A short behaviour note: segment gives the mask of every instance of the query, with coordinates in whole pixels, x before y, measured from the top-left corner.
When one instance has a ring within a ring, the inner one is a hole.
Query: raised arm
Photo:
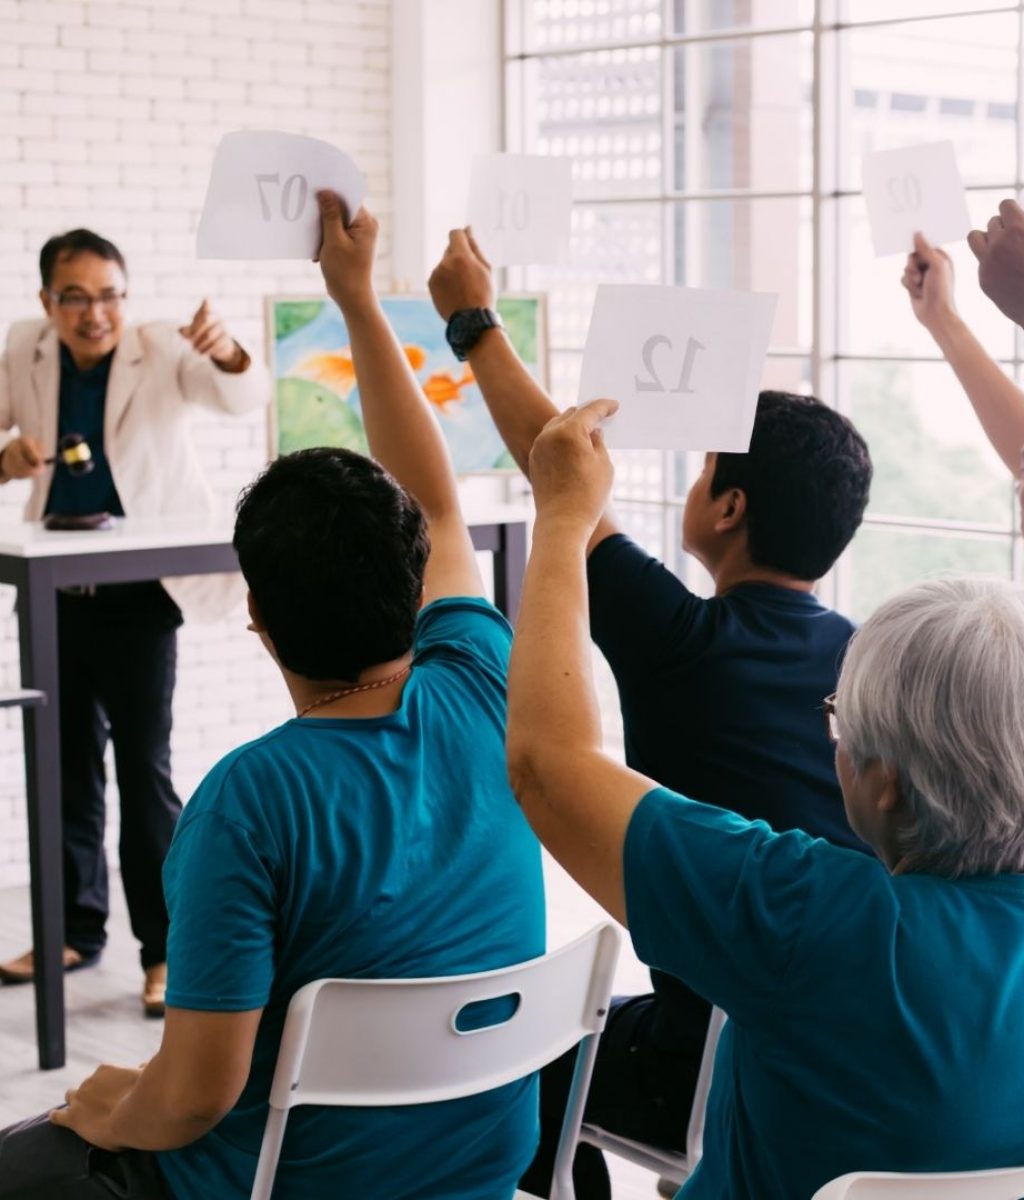
[[[616,407],[612,401],[596,401],[553,419],[535,443],[530,462],[538,513],[510,665],[507,746],[510,780],[527,819],[546,848],[613,917],[626,923],[622,856],[626,832],[636,804],[655,786],[649,779],[618,764],[603,753],[599,709],[592,676],[585,557],[587,544],[606,504],[614,474],[598,425]]]
[[[524,474],[530,476],[529,459],[536,436],[559,411],[550,397],[525,367],[503,329],[492,329],[483,333],[468,354],[468,361],[495,423],[509,451]],[[468,229],[457,229],[450,232],[448,248],[429,279],[429,290],[436,309],[446,323],[458,311],[477,308],[494,309],[496,302],[496,291],[491,267]],[[620,528],[608,507],[595,528],[588,551]]]
[[[375,294],[372,278],[378,223],[367,211],[361,210],[347,229],[344,225],[340,198],[330,193],[319,193],[324,238],[319,260],[329,295],[340,307],[349,333],[364,422],[371,453],[421,505],[430,529],[431,553],[425,578],[425,602],[447,595],[482,595],[483,587],[470,537],[460,509],[456,479],[443,434]]]
[[[954,299],[953,267],[949,256],[918,234],[915,238],[915,252],[908,257],[902,281],[909,293],[914,314],[932,336],[961,383],[991,444],[1014,475],[1020,473],[1022,448],[1024,444],[1024,394],[987,352],[957,312]]]

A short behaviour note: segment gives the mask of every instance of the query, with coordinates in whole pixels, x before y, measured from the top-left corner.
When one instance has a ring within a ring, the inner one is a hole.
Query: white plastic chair
[[[715,1054],[726,1014],[717,1007],[712,1009],[687,1130],[685,1153],[664,1149],[609,1132],[594,1124],[586,1123],[581,1127],[579,1140],[625,1159],[641,1167],[654,1172],[677,1187],[681,1186],[693,1171],[702,1155],[706,1107],[712,1079]]]
[[[1020,1200],[1024,1195],[1024,1167],[973,1172],[912,1174],[873,1172],[850,1173],[829,1182],[816,1192],[811,1200]]]
[[[618,928],[606,922],[569,945],[540,958],[494,971],[458,976],[422,979],[314,981],[300,989],[290,1001],[270,1094],[270,1107],[250,1200],[269,1200],[290,1110],[304,1104],[362,1107],[423,1104],[470,1096],[504,1085],[533,1072],[581,1043],[557,1151],[551,1200],[573,1200],[572,1163],[600,1032],[605,1025],[620,942]],[[467,1005],[510,995],[518,996],[518,1008],[506,1022],[485,1028],[459,1031],[456,1018]]]

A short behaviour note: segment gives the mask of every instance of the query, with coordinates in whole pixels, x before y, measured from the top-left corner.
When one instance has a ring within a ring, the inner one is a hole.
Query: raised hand
[[[364,304],[374,296],[372,277],[379,224],[375,217],[364,208],[360,208],[349,226],[345,225],[342,201],[335,193],[321,190],[317,195],[321,215],[323,238],[317,260],[321,268],[328,294],[343,309]]]
[[[968,243],[979,261],[979,282],[982,289],[1004,314],[1020,325],[1024,325],[1024,210],[1013,200],[1008,199],[1000,202],[998,215],[991,217],[986,231],[972,230],[968,236]]]
[[[939,248],[932,246],[922,234],[916,233],[914,237],[915,250],[908,256],[901,282],[908,291],[915,316],[927,329],[932,330],[942,321],[956,314],[954,294],[954,271],[952,261],[947,253]]]
[[[495,308],[496,292],[491,266],[481,251],[472,234],[471,228],[451,230],[448,245],[441,260],[429,277],[428,288],[437,312],[446,321],[457,311],[474,308]]]
[[[614,477],[614,470],[600,428],[601,423],[619,409],[618,402],[599,398],[579,408],[571,408],[551,419],[535,440],[529,459],[530,475],[539,517],[564,517],[593,530],[607,505]]]

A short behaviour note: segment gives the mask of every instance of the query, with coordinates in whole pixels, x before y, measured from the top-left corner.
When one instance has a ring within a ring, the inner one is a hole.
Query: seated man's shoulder
[[[508,621],[494,605],[482,597],[452,596],[435,600],[421,611],[417,621],[414,648],[418,660],[422,662],[432,657],[445,656],[478,659],[482,658],[506,667],[513,631]]]
[[[237,798],[256,793],[262,782],[276,781],[280,785],[282,771],[286,771],[294,757],[287,737],[289,725],[285,724],[228,752],[206,774],[186,807],[194,816],[202,812],[218,812],[227,817],[237,809]]]

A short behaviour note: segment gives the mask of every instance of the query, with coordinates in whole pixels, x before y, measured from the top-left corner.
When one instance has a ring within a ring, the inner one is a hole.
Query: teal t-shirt
[[[766,826],[657,788],[641,800],[628,828],[624,856],[628,925],[640,959],[678,977],[729,1014],[716,1059],[704,1139],[704,1158],[679,1195],[687,1200],[808,1200],[826,1181],[851,1171],[961,1171],[1017,1165],[1024,1161],[1020,1092],[1024,1069],[1024,876],[1012,874],[956,880],[920,874],[893,876],[876,860],[794,831],[776,835]]]
[[[182,814],[163,873],[170,920],[167,1004],[200,1011],[240,1011],[264,1007],[248,1082],[236,1106],[212,1131],[188,1147],[159,1154],[160,1168],[177,1200],[248,1200],[267,1112],[267,1100],[288,1000],[302,985],[324,977],[422,977],[494,969],[544,953],[544,905],[539,847],[508,788],[504,747],[505,687],[511,628],[492,606],[479,599],[438,600],[422,612],[416,629],[414,667],[395,714],[367,719],[294,719],[225,757],[206,777]],[[538,1140],[536,1081],[530,1079],[468,1099],[399,1108],[296,1108],[289,1118],[274,1194],[275,1200],[509,1200]]]

